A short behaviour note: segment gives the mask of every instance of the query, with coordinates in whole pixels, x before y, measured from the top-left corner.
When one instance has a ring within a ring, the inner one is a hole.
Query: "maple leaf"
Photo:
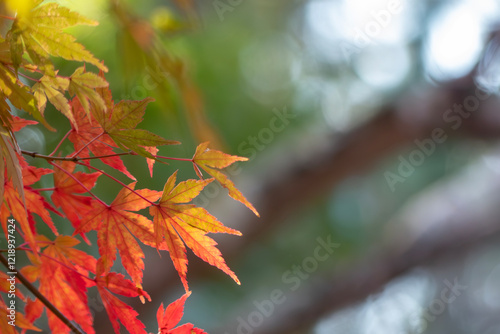
[[[75,120],[72,113],[68,100],[64,95],[64,92],[69,88],[69,79],[58,76],[52,77],[53,76],[44,75],[32,88],[35,97],[37,101],[37,106],[40,112],[43,114],[48,99],[56,109],[69,119],[72,124],[75,124]]]
[[[21,118],[17,116],[12,116],[12,121],[10,124],[11,128],[13,132],[16,132],[20,130],[26,126],[29,125],[39,124],[38,123],[37,121],[27,120]]]
[[[177,172],[173,173],[166,182],[162,195],[158,204],[150,207],[150,213],[154,218],[154,229],[156,236],[156,243],[159,244],[164,240],[167,244],[170,256],[185,288],[188,292],[188,286],[186,277],[187,271],[187,262],[186,249],[184,243],[199,257],[208,263],[220,269],[240,284],[239,280],[226,264],[219,251],[216,247],[217,243],[212,239],[206,236],[206,231],[199,228],[199,226],[194,227],[182,219],[183,217],[180,213],[193,217],[192,211],[188,215],[189,210],[194,208],[194,205],[184,204],[189,202],[198,195],[207,184],[213,181],[213,179],[203,180],[189,180],[181,182],[175,186]]]
[[[113,148],[118,148],[114,142],[109,136],[105,134],[104,129],[93,119],[92,114],[88,117],[81,104],[77,96],[71,102],[71,103],[77,126],[72,128],[71,132],[68,138],[73,144],[76,152],[81,152],[77,155],[80,157],[89,157],[91,152],[95,156],[104,156],[114,154]],[[121,172],[133,180],[136,180],[134,176],[128,171],[119,156],[113,156],[100,159],[102,162]]]
[[[76,195],[88,192],[83,186],[90,190],[94,187],[98,178],[101,174],[98,172],[88,174],[81,172],[74,172],[75,166],[76,163],[65,161],[58,165],[67,172],[73,175],[73,178],[59,168],[55,168],[54,173],[54,191],[51,197],[52,201],[56,207],[60,207],[75,229],[80,225],[81,218],[87,211],[91,209],[91,198],[87,196]]]
[[[33,166],[29,166],[21,156],[19,162],[19,166],[22,167],[22,174],[24,185],[24,200],[16,189],[12,181],[6,181],[4,191],[4,200],[0,208],[0,214],[2,226],[6,234],[7,228],[6,226],[8,217],[13,216],[19,224],[26,240],[35,253],[37,248],[34,235],[34,230],[35,222],[33,216],[35,212],[45,222],[57,236],[58,233],[47,209],[52,211],[58,213],[44,198],[29,186],[38,181],[42,176],[54,172],[49,169],[37,168]]]
[[[75,233],[83,233],[93,230],[97,230],[99,252],[101,256],[100,260],[103,267],[103,273],[107,274],[116,259],[116,251],[118,250],[124,267],[131,277],[133,282],[139,287],[141,286],[144,267],[143,259],[144,253],[135,239],[134,236],[138,238],[142,243],[155,247],[156,241],[152,222],[145,217],[132,211],[137,211],[145,208],[149,206],[161,196],[161,192],[145,189],[132,191],[135,187],[135,183],[131,183],[127,188],[123,188],[118,194],[113,202],[108,207],[97,201],[92,201],[92,209],[82,221]],[[160,249],[167,249],[166,245],[160,245]],[[146,198],[149,202],[142,198]]]
[[[37,319],[41,317],[42,313],[43,313],[44,307],[43,303],[38,299],[32,299],[28,298],[24,309],[26,320],[32,323]]]
[[[6,97],[16,108],[24,110],[29,113],[50,130],[55,131],[45,120],[42,113],[37,109],[35,97],[30,92],[30,88],[19,81],[12,69],[8,68],[1,63],[0,64],[0,92],[2,93],[2,97]]]
[[[96,272],[96,261],[92,256],[72,247],[80,242],[71,236],[58,236],[53,242],[41,235],[36,238],[40,244],[45,247],[39,260],[28,254],[33,265],[22,268],[21,272],[32,282],[39,280],[40,284],[39,291],[48,299],[70,320],[78,323],[87,334],[95,333],[92,324],[93,320],[88,306],[87,295],[87,287],[94,285],[92,280],[83,278],[89,272]],[[53,333],[69,333],[70,329],[56,316],[52,312],[48,312],[49,327]],[[30,320],[34,320],[41,315],[40,305],[30,305],[33,309],[26,312]]]
[[[104,306],[108,314],[114,330],[116,334],[120,334],[120,321],[129,333],[140,334],[146,334],[145,325],[137,318],[138,314],[134,309],[113,295],[113,293],[128,297],[139,297],[150,299],[149,295],[141,289],[136,287],[134,283],[126,279],[123,275],[112,272],[104,275],[98,270],[97,275],[95,279],[96,285]],[[103,267],[98,264],[98,268]]]
[[[197,167],[198,165],[200,167],[217,180],[224,188],[228,189],[230,197],[242,203],[255,213],[258,217],[260,215],[254,207],[235,186],[233,182],[227,178],[227,176],[218,170],[229,166],[235,162],[240,161],[247,161],[248,159],[244,157],[235,156],[226,154],[217,150],[212,150],[208,148],[209,143],[207,142],[199,144],[192,159],[196,172],[201,179],[202,177],[201,173]]]
[[[156,159],[146,158],[148,167],[150,174],[151,177],[153,177],[153,169]],[[155,147],[145,147],[145,150],[149,152],[150,154],[154,156],[155,155],[158,153],[159,149]]]
[[[103,71],[107,71],[107,68],[87,50],[80,44],[75,42],[75,38],[71,35],[64,32],[63,29],[77,25],[97,25],[96,21],[90,20],[85,18],[79,14],[59,5],[56,3],[49,3],[36,6],[26,15],[19,14],[13,24],[9,34],[11,44],[16,46],[16,49],[11,49],[14,53],[13,57],[18,60],[14,64],[18,64],[25,50],[35,64],[47,74],[54,75],[53,67],[49,60],[49,56],[61,57],[67,60],[72,60],[91,63]],[[40,4],[42,1],[37,1],[35,5]]]
[[[17,190],[20,198],[23,204],[25,203],[25,199],[21,168],[18,157],[18,152],[19,152],[16,140],[12,133],[6,128],[0,124],[0,202],[3,203],[4,197],[5,185],[6,181],[10,181],[15,190]]]
[[[171,140],[167,140],[146,130],[134,128],[142,121],[147,105],[155,99],[149,97],[139,101],[131,101],[127,100],[121,101],[106,112],[100,109],[95,110],[94,115],[96,119],[102,127],[106,134],[110,136],[119,147],[123,149],[129,149],[139,154],[148,158],[153,158],[152,154],[143,147],[154,147],[164,145],[175,145],[181,143]]]
[[[180,321],[183,315],[184,310],[184,306],[186,299],[190,296],[191,292],[187,292],[177,300],[173,302],[164,309],[163,302],[160,306],[157,312],[158,330],[158,334],[208,334],[202,330],[198,328],[194,328],[194,325],[189,323],[182,325],[178,327],[174,328]]]
[[[104,101],[100,94],[94,89],[99,88],[104,88],[109,85],[105,79],[91,72],[85,72],[84,66],[76,69],[70,78],[69,85],[69,94],[77,96],[87,115],[90,115],[90,102],[91,102],[101,109],[106,111],[106,106]]]

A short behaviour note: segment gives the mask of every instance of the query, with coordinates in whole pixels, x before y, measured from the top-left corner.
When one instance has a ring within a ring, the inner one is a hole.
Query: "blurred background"
[[[73,29],[77,39],[109,67],[108,79],[115,100],[154,97],[141,127],[182,142],[182,146],[162,148],[159,154],[190,158],[199,142],[207,140],[226,152],[250,158],[227,173],[262,215],[260,220],[216,185],[207,187],[195,203],[207,208],[226,225],[243,231],[243,237],[215,235],[225,259],[243,283],[238,287],[229,277],[190,254],[188,276],[193,295],[187,300],[184,320],[215,334],[345,333],[349,334],[412,333],[500,334],[500,221],[500,102],[498,96],[500,81],[500,2],[493,0],[208,0],[79,1],[59,0],[60,3],[100,22],[100,26]],[[155,313],[160,302],[169,303],[181,296],[184,290],[168,256],[160,258],[155,249],[147,249],[144,285],[154,302],[134,305],[149,331],[155,331]],[[181,178],[196,177],[190,166],[181,163],[155,167],[155,176],[150,179],[145,162],[130,156],[125,165],[139,178],[138,186],[160,190],[168,176],[179,167]],[[17,139],[23,149],[49,153],[66,131],[55,134],[27,127]],[[91,298],[98,333],[113,332],[100,299]],[[110,202],[120,187],[102,179],[96,192]],[[64,118],[48,120],[58,128],[69,126]]]

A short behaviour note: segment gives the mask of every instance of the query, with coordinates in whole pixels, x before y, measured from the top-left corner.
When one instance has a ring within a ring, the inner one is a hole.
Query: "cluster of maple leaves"
[[[96,287],[116,333],[120,332],[120,323],[131,333],[147,333],[136,311],[115,295],[152,300],[142,286],[144,255],[140,243],[168,253],[187,293],[164,309],[162,303],[157,313],[160,333],[205,333],[189,324],[175,327],[182,317],[185,300],[190,294],[187,279],[187,265],[186,246],[201,259],[223,271],[239,284],[239,280],[226,264],[209,233],[227,233],[237,235],[242,233],[225,226],[206,210],[189,203],[211,182],[216,181],[228,190],[231,197],[241,202],[258,215],[255,209],[221,170],[236,162],[247,159],[210,149],[208,142],[200,144],[191,159],[158,156],[158,146],[179,144],[137,127],[143,118],[147,106],[153,99],[114,102],[104,74],[108,69],[63,29],[78,24],[97,24],[55,3],[44,4],[42,0],[28,1],[9,0],[2,3],[9,11],[15,9],[17,15],[11,18],[12,26],[0,43],[0,217],[3,230],[7,236],[7,219],[13,216],[18,224],[17,232],[24,242],[17,242],[16,250],[27,254],[31,264],[20,269],[20,274],[63,314],[65,319],[53,313],[43,300],[27,298],[18,288],[16,295],[26,302],[24,313],[17,312],[16,325],[25,330],[40,330],[33,324],[46,308],[50,330],[54,333],[69,333],[68,321],[76,323],[86,333],[94,333],[93,320],[87,298],[88,289]],[[71,127],[51,154],[45,154],[23,151],[17,145],[15,134],[24,127],[40,123],[54,131],[44,118],[44,111],[48,101],[69,120]],[[177,171],[166,180],[163,191],[135,188],[137,179],[127,170],[121,158],[124,154],[145,158],[152,176],[155,162],[171,159],[182,160],[192,164],[199,178],[177,182]],[[69,78],[59,75],[49,56],[93,64],[101,70],[97,75],[79,66]],[[91,192],[99,178],[107,177],[120,184],[122,188],[110,205]],[[97,230],[98,259],[77,248],[80,238],[89,244],[87,233]],[[73,235],[60,235],[51,214],[65,217],[75,229]],[[129,177],[133,181],[127,184],[105,171],[92,165],[98,160]],[[2,333],[18,333],[6,322],[6,303],[0,298],[0,328]],[[40,168],[28,164],[23,155],[45,160],[49,168]],[[111,271],[118,254],[129,277]],[[37,120],[28,120],[12,115],[11,106],[24,110]],[[35,185],[43,177],[53,177],[53,187],[41,189]],[[62,156],[58,148],[68,140],[74,148],[71,154]],[[53,238],[37,233],[42,222],[52,229]],[[7,274],[0,272],[0,291],[8,292]],[[31,86],[23,83],[19,76],[35,81]],[[148,207],[150,217],[137,212]],[[212,178],[204,178],[203,171]]]

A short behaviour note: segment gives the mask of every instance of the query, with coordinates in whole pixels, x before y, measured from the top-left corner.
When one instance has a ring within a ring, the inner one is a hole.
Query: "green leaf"
[[[0,124],[0,203],[3,203],[4,186],[6,179],[12,179],[12,183],[14,187],[18,191],[23,203],[25,203],[24,190],[22,179],[21,167],[16,154],[17,144],[10,131],[7,130],[4,126]],[[7,167],[7,175],[5,175],[5,167]]]
[[[64,91],[68,89],[69,83],[68,78],[43,76],[32,88],[37,102],[38,108],[42,113],[45,109],[47,98],[54,106],[58,110],[69,119],[72,124],[76,126],[76,122],[71,110],[71,108],[68,101],[64,95]]]
[[[50,131],[55,131],[46,121],[41,113],[36,106],[36,102],[34,96],[29,91],[29,87],[26,86],[19,81],[17,79],[13,72],[2,64],[0,64],[0,90],[10,101],[16,108],[24,110],[32,115],[41,123],[45,125]]]
[[[108,113],[98,110],[94,113],[96,119],[105,131],[121,149],[128,149],[133,151],[142,156],[153,159],[153,155],[143,147],[154,147],[164,145],[172,145],[179,144],[179,142],[165,139],[146,130],[138,129],[134,128],[142,121],[147,105],[155,99],[149,97],[139,101],[121,101],[112,108]]]
[[[92,103],[102,110],[107,110],[106,105],[103,99],[95,90],[97,88],[103,88],[109,85],[106,80],[95,74],[90,72],[83,72],[85,71],[84,67],[80,67],[71,75],[69,83],[69,94],[78,96],[77,97],[88,116],[90,112],[90,103]]]
[[[148,158],[153,158],[152,154],[147,151],[143,146],[152,147],[166,145],[170,145],[179,144],[179,142],[171,140],[167,140],[157,135],[146,130],[138,129],[126,129],[107,133],[123,150],[125,147],[139,154]]]
[[[79,24],[96,25],[97,22],[90,20],[55,3],[49,3],[36,7],[31,11],[31,15],[21,16],[14,22],[10,33],[13,38],[12,42],[19,43],[17,35],[21,38],[25,48],[29,55],[32,61],[48,74],[53,76],[54,72],[48,56],[54,56],[76,61],[87,62],[94,65],[103,71],[107,71],[107,67],[104,65],[79,43],[75,42],[75,37],[62,31],[62,29]]]
[[[22,56],[24,52],[24,50],[20,34],[18,31],[9,31],[8,35],[7,33],[7,38],[8,44],[10,48],[10,59],[13,63],[15,69],[17,70],[20,65],[23,61]],[[10,61],[8,61],[4,63],[8,63]]]
[[[44,5],[37,8],[32,12],[31,19],[36,22],[39,26],[43,26],[50,27],[54,29],[62,29],[78,25],[82,25],[97,26],[99,22],[83,17],[79,13],[70,11],[69,9],[58,5],[57,3],[48,3]]]
[[[156,101],[152,98],[148,97],[142,100],[134,101],[124,100],[115,105],[112,115],[110,119],[103,127],[106,131],[114,132],[113,131],[124,129],[132,129],[136,127],[143,119],[147,105],[151,102]]]

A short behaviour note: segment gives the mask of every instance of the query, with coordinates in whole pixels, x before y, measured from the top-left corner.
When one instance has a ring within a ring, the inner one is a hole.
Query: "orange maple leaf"
[[[200,178],[203,178],[199,169],[198,166],[200,167],[217,180],[224,188],[228,189],[230,197],[242,203],[255,213],[258,217],[260,215],[254,207],[235,186],[234,184],[225,174],[218,170],[225,168],[238,161],[247,161],[248,158],[230,155],[217,150],[208,149],[209,141],[199,144],[192,159],[196,172]]]
[[[33,166],[29,166],[23,158],[19,156],[19,163],[21,164],[23,180],[25,201],[24,202],[19,193],[10,180],[5,183],[4,194],[4,201],[0,208],[0,216],[3,230],[7,235],[7,219],[12,215],[20,227],[26,241],[34,252],[37,252],[35,237],[35,221],[33,215],[34,213],[41,217],[44,222],[50,227],[54,234],[59,235],[47,209],[61,215],[45,200],[46,199],[29,186],[40,180],[41,176],[54,172],[49,169],[38,168]]]
[[[188,286],[186,277],[188,260],[184,243],[200,258],[223,271],[239,284],[239,280],[226,264],[219,250],[215,247],[217,243],[212,239],[206,236],[207,230],[218,228],[220,232],[239,234],[237,231],[218,226],[218,222],[205,211],[193,211],[194,205],[184,204],[189,202],[198,195],[207,184],[213,181],[213,179],[203,180],[189,180],[181,182],[175,187],[177,171],[169,177],[165,185],[162,196],[158,204],[150,207],[150,213],[154,218],[154,229],[156,236],[156,243],[160,244],[164,240],[167,244],[170,256],[185,288],[188,292]]]
[[[142,243],[153,247],[157,246],[152,222],[142,215],[132,212],[143,209],[149,206],[161,196],[161,192],[147,189],[134,190],[136,183],[132,183],[128,187],[121,190],[110,205],[105,205],[101,202],[92,201],[92,210],[88,212],[75,233],[85,233],[91,230],[97,230],[99,252],[101,256],[100,260],[103,266],[103,273],[107,274],[116,259],[116,251],[118,250],[123,265],[135,284],[139,287],[141,286],[144,267],[143,259],[144,253],[134,237],[138,238]],[[168,249],[164,243],[158,248]]]

